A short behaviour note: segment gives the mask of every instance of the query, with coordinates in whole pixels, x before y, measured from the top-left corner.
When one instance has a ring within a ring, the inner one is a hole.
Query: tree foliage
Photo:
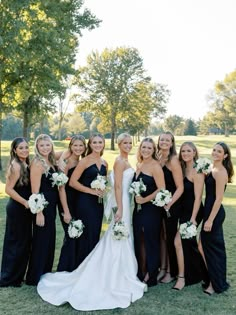
[[[126,130],[133,134],[144,130],[149,126],[151,114],[160,115],[164,114],[166,110],[165,105],[168,99],[169,91],[162,85],[153,84],[150,77],[147,76],[143,65],[143,61],[139,54],[138,50],[134,48],[119,47],[113,50],[106,49],[100,54],[97,52],[92,52],[87,59],[87,65],[79,68],[76,82],[79,92],[75,97],[79,111],[90,111],[101,120],[100,125],[104,131],[106,125],[109,129],[111,134],[111,150],[115,147],[114,143],[115,135],[118,129],[126,127]]]

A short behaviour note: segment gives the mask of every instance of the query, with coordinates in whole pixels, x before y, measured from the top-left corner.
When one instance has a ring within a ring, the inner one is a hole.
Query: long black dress
[[[184,259],[185,281],[186,285],[194,284],[200,282],[202,279],[202,267],[201,269],[203,263],[202,258],[198,250],[197,238],[195,237],[189,239],[182,239],[182,244]],[[193,207],[195,198],[194,191],[194,184],[186,176],[184,179],[184,191],[182,197],[182,206],[180,216],[180,224],[190,221],[192,214]],[[202,202],[196,219],[198,226],[201,221],[202,219],[203,204],[202,206]]]
[[[52,270],[54,258],[55,247],[56,229],[55,225],[56,213],[56,208],[59,200],[58,189],[56,185],[52,188],[52,173],[54,172],[53,168],[50,168],[47,177],[44,173],[41,178],[40,193],[43,193],[45,198],[49,202],[48,206],[44,208],[43,213],[45,217],[45,225],[42,227],[36,225],[36,214],[34,215],[33,224],[33,233],[32,250],[26,280],[26,284],[31,285],[37,285],[41,277],[44,273],[51,272]]]
[[[4,239],[2,258],[0,286],[20,286],[25,274],[27,267],[30,252],[32,236],[32,215],[29,209],[27,209],[21,204],[10,197],[6,207],[7,216],[6,219],[6,227]],[[31,194],[31,190],[30,185],[19,186],[19,182],[17,182],[14,189],[17,193],[25,199],[28,200]]]
[[[174,277],[178,274],[178,269],[176,252],[174,244],[174,240],[177,232],[178,225],[178,221],[180,216],[181,208],[181,198],[179,198],[171,207],[169,211],[171,216],[167,218],[166,211],[165,212],[164,208],[162,212],[164,217],[166,228],[166,238],[168,257],[169,255],[170,270],[171,276]],[[166,187],[166,189],[172,193],[172,195],[176,192],[176,187],[172,173],[164,164],[163,169]]]
[[[223,224],[225,217],[225,210],[222,204],[213,222],[211,232],[206,232],[203,230],[204,224],[207,220],[209,216],[216,198],[216,184],[214,179],[211,173],[205,178],[206,195],[204,207],[203,218],[203,223],[201,233],[201,240],[207,266],[209,279],[216,293],[220,293],[228,289],[229,285],[226,280],[226,254],[224,238],[223,233]]]
[[[84,260],[97,244],[100,238],[104,208],[103,202],[99,203],[98,200],[98,196],[93,195],[88,193],[80,192],[77,196],[77,200],[76,204],[78,216],[78,219],[82,220],[85,227],[82,234],[79,239],[78,254],[77,261],[78,265]],[[100,171],[95,163],[86,168],[79,179],[79,182],[86,187],[91,187],[92,181],[96,179],[97,175],[107,176],[107,171],[106,167],[102,163]]]
[[[68,224],[64,222],[63,215],[62,217],[63,210],[61,204],[59,204],[59,212],[60,218],[65,234],[61,251],[58,264],[57,271],[66,271],[70,272],[77,268],[78,266],[77,258],[78,254],[78,239],[76,238],[70,238],[68,234]],[[76,210],[76,199],[79,192],[71,187],[69,186],[69,179],[68,181],[65,186],[66,195],[68,207],[70,211],[71,217],[76,220],[77,220],[78,216],[78,214]],[[75,168],[74,166],[73,168],[69,169],[67,174],[68,178],[70,178]]]
[[[144,237],[144,241],[146,264],[146,270],[149,274],[148,286],[157,285],[157,278],[158,268],[160,261],[160,240],[161,218],[161,208],[156,206],[151,201],[141,205],[142,209],[137,211],[137,204],[135,204],[135,208],[133,214],[133,225],[134,241],[135,253],[138,264],[138,276],[140,280],[143,280],[145,275],[142,273],[143,255],[141,247],[143,240],[142,238]],[[146,191],[141,193],[142,197],[147,196],[154,192],[157,188],[154,178],[141,172],[137,178],[133,181],[139,181],[142,177],[143,182],[146,186]]]

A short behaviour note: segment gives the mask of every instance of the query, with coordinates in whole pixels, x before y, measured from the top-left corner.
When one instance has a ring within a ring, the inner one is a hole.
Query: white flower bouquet
[[[129,233],[127,228],[124,222],[123,221],[119,221],[117,222],[113,225],[112,232],[112,238],[115,240],[120,240],[127,239],[129,237]]]
[[[62,186],[66,184],[68,180],[68,177],[62,172],[56,172],[52,174],[51,180],[54,182],[52,182],[52,186],[53,188],[56,184],[59,188],[59,186]]]
[[[160,189],[159,193],[158,191],[155,198],[152,202],[155,205],[160,207],[164,207],[166,205],[170,202],[171,202],[172,198],[172,193],[165,189]],[[169,210],[166,210],[167,216],[168,217],[170,217],[171,216]]]
[[[188,221],[187,222],[180,224],[179,231],[180,235],[182,239],[189,239],[196,236],[197,234],[197,229],[196,224],[195,226],[192,222]]]
[[[139,181],[135,181],[131,183],[129,190],[129,193],[134,194],[137,196],[140,196],[142,192],[145,192],[146,190],[146,186],[143,182],[142,178],[141,177]],[[141,204],[138,204],[137,206],[137,210],[141,210]]]
[[[100,190],[104,191],[106,189],[107,181],[106,177],[98,174],[96,178],[97,179],[94,179],[91,183],[91,188]],[[98,202],[101,203],[102,203],[103,198],[102,197],[98,197]]]
[[[36,214],[42,211],[48,205],[48,201],[47,201],[42,193],[37,193],[39,194],[33,194],[29,197],[28,204],[30,209],[33,214]]]
[[[202,173],[206,174],[210,173],[211,169],[211,161],[207,158],[199,158],[196,162],[194,168],[196,168],[197,173]]]
[[[83,233],[84,225],[82,221],[80,220],[74,220],[72,219],[69,224],[68,229],[68,234],[70,238],[79,238],[82,233]]]

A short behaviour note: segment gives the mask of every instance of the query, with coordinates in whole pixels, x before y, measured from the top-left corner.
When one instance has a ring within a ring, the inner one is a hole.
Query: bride
[[[105,210],[106,217],[113,216],[108,229],[94,249],[79,266],[79,267],[72,272],[60,272],[44,274],[41,278],[37,287],[37,290],[42,299],[53,305],[61,305],[69,302],[74,309],[83,311],[109,309],[118,308],[126,308],[133,302],[141,298],[147,289],[146,284],[142,283],[137,277],[137,263],[134,253],[131,223],[130,198],[129,189],[134,173],[128,160],[128,155],[132,147],[132,140],[129,134],[124,133],[119,135],[117,140],[120,152],[120,154],[116,159],[110,177],[112,188],[107,199]],[[112,230],[114,223],[122,220],[129,231],[129,237],[121,240],[114,240],[112,237]],[[112,209],[116,206],[117,210],[114,217]]]

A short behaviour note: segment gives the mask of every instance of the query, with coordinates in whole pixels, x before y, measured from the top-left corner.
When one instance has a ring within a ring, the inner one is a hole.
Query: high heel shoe
[[[177,280],[176,284],[172,287],[172,289],[180,291],[181,290],[185,287],[185,277],[183,276],[177,276]],[[180,280],[181,280],[183,285],[181,286],[180,287],[176,286],[180,278]]]
[[[158,282],[165,276],[166,272],[166,268],[161,268],[157,276],[157,282]]]
[[[175,279],[171,276],[170,272],[166,271],[166,273],[164,277],[158,282],[162,283],[167,284],[173,281]],[[166,278],[168,279],[165,279]]]

